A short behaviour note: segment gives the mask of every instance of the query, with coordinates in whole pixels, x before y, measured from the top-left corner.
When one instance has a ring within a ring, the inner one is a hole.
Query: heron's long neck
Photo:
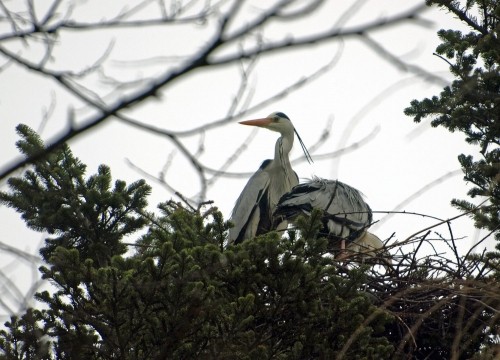
[[[293,145],[293,134],[284,134],[277,140],[275,148],[275,157],[272,166],[269,170],[271,174],[270,179],[268,195],[269,197],[270,214],[273,213],[281,196],[291,190],[293,186],[297,185],[298,182],[295,174],[290,164],[289,155]]]
[[[280,166],[286,169],[291,167],[289,158],[289,154],[293,146],[294,137],[292,132],[292,134],[283,134],[277,141],[275,147],[275,156],[274,158],[276,165]]]

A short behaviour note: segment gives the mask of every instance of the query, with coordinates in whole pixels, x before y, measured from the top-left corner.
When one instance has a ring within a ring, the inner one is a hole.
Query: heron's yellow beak
[[[265,127],[269,125],[272,121],[272,119],[268,118],[260,118],[262,119],[248,120],[239,122],[240,124],[254,126]]]

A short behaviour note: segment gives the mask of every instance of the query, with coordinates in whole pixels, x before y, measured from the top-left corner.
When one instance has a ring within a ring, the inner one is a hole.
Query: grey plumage
[[[323,210],[322,220],[323,224],[320,234],[334,240],[345,240],[349,243],[354,241],[362,237],[372,222],[372,212],[369,206],[364,200],[361,193],[356,189],[348,185],[337,180],[328,180],[315,177],[310,181],[297,185],[289,192],[282,197],[279,202],[275,212],[276,221],[289,221],[293,222],[299,215],[310,215],[312,210],[315,208]]]
[[[273,213],[282,195],[290,191],[298,182],[298,178],[291,166],[288,154],[292,148],[294,140],[294,133],[296,134],[306,155],[310,157],[288,116],[280,112],[276,112],[263,119],[250,120],[241,122],[241,124],[262,127],[282,134],[276,142],[274,160],[265,160],[257,171],[249,180],[236,202],[230,220],[234,223],[234,227],[229,230],[228,244],[238,243],[278,228],[286,228],[286,222],[273,226],[274,222]]]

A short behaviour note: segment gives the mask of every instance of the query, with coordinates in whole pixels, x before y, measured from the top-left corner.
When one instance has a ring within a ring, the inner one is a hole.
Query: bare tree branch
[[[427,23],[416,15],[424,10],[424,6],[420,6],[389,18],[371,22],[352,29],[343,30],[336,27],[327,32],[306,36],[301,38],[262,44],[253,49],[242,49],[231,55],[217,55],[217,51],[245,38],[249,33],[260,28],[269,21],[283,16],[283,12],[290,1],[280,1],[254,20],[240,28],[226,32],[227,26],[238,13],[241,6],[241,2],[234,2],[220,19],[216,33],[197,54],[175,69],[170,69],[162,75],[128,95],[123,96],[112,102],[104,102],[102,97],[83,87],[71,79],[75,74],[64,72],[56,72],[46,69],[45,64],[52,51],[49,46],[45,56],[40,63],[36,64],[24,59],[3,47],[0,47],[1,54],[30,70],[51,78],[57,82],[70,93],[98,112],[85,120],[69,125],[61,134],[50,140],[44,152],[30,158],[13,162],[0,172],[0,180],[6,178],[15,171],[36,161],[63,143],[73,139],[96,127],[110,118],[117,117],[123,120],[124,116],[121,112],[138,104],[151,97],[155,97],[160,91],[176,80],[185,76],[196,69],[214,66],[219,66],[277,51],[282,51],[292,47],[299,47],[315,43],[322,43],[336,38],[341,39],[351,36],[358,36],[376,29],[393,26],[406,21],[414,21],[421,24]],[[15,35],[22,38],[37,32],[43,32],[47,34],[55,34],[63,28],[61,24],[56,24],[51,28],[39,29],[35,28],[31,33],[23,33]],[[50,10],[44,16],[42,23],[47,23],[59,7],[60,2],[53,2]],[[179,141],[170,137],[176,146],[181,146],[180,151],[188,157],[196,169],[200,168]],[[136,8],[124,13],[106,26],[113,26],[140,8]],[[335,59],[309,79],[319,76],[333,66]],[[219,121],[212,122],[210,126],[219,126],[230,119],[223,119]],[[85,72],[92,71],[99,67],[102,60],[97,60],[95,65]],[[310,6],[311,11],[318,9],[320,2]],[[283,91],[282,96],[294,89]],[[101,58],[107,58],[108,50]],[[294,88],[300,87],[302,83],[297,83]],[[302,82],[310,81],[305,77]],[[200,127],[191,131],[200,131]],[[0,38],[0,42],[6,38]]]

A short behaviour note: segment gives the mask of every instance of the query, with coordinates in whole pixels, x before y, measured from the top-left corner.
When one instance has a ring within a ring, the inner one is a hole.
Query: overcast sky
[[[402,113],[412,100],[437,95],[450,77],[447,63],[432,54],[439,42],[436,33],[439,28],[464,29],[460,22],[442,11],[431,9],[420,15],[433,23],[406,23],[373,32],[369,35],[400,60],[436,76],[432,81],[398,66],[377,54],[361,37],[352,37],[266,56],[259,59],[248,75],[249,85],[243,96],[251,106],[279,92],[331,62],[330,70],[304,87],[250,114],[248,118],[263,117],[277,110],[288,115],[307,146],[313,146],[327,128],[331,135],[313,155],[317,157],[313,165],[302,162],[293,167],[301,179],[315,175],[343,181],[361,190],[374,211],[404,210],[446,219],[460,213],[449,205],[452,198],[466,198],[467,186],[463,181],[457,157],[460,153],[477,154],[476,150],[466,144],[461,133],[452,134],[441,128],[431,128],[428,122],[416,124]],[[163,28],[65,33],[56,44],[50,68],[79,70],[95,61],[114,42],[102,74],[87,77],[83,82],[105,93],[112,88],[112,80],[131,81],[151,77],[182,60],[182,56],[195,53],[211,28],[200,25],[196,27],[179,25]],[[200,190],[198,177],[187,161],[164,136],[151,134],[113,120],[70,142],[74,154],[87,164],[89,176],[102,163],[110,165],[114,179],[123,179],[129,183],[145,176],[143,171],[157,177],[166,163],[170,164],[166,173],[167,183],[188,198],[196,200]],[[52,81],[13,64],[2,68],[0,95],[0,170],[17,158],[15,126],[21,122],[41,131],[45,140],[53,139],[67,124],[69,111],[74,111],[76,121],[83,121],[92,113],[78,101],[65,93]],[[167,130],[187,130],[223,118],[231,105],[241,81],[241,65],[206,71],[198,71],[172,85],[157,98],[146,102],[126,113],[136,119]],[[254,129],[237,124],[240,118],[229,124],[183,140],[193,152],[203,143],[203,151],[197,158],[208,166],[218,170],[242,143],[246,142],[249,148],[226,170],[232,173],[253,173],[263,160],[272,157],[277,134],[263,129],[258,130],[250,143],[247,139]],[[345,2],[330,1],[318,12],[299,22],[278,22],[259,35],[263,40],[310,34],[332,26],[346,10]],[[8,208],[0,207],[1,242],[36,254],[44,235],[27,230],[19,214]],[[402,240],[437,221],[420,216],[399,214],[390,216],[378,212],[373,230],[382,239]],[[359,2],[360,7],[348,17],[343,25],[348,28],[387,18],[418,5],[419,1],[374,1]],[[249,176],[239,178],[221,177],[208,190],[207,196],[227,217]],[[0,253],[0,270],[25,290],[35,277],[28,264],[14,257]],[[74,18],[89,21],[110,17],[117,13],[116,2],[84,1],[74,11]],[[453,233],[464,252],[481,237],[469,219],[462,218],[452,222]],[[0,44],[34,60],[40,56],[41,44],[14,42]],[[257,15],[268,1],[252,1],[243,8],[233,28]],[[149,201],[152,209],[160,202],[176,197],[167,188],[148,178],[154,189]],[[318,155],[332,153],[346,147],[351,149],[340,156],[323,158]],[[56,104],[47,123],[42,123],[42,116],[52,103]],[[139,14],[144,16],[159,9],[153,3]],[[414,194],[434,181],[436,185],[413,199]],[[291,155],[294,160],[302,154],[297,142]],[[3,35],[12,30],[4,23],[0,23],[0,30]],[[449,238],[448,227],[439,227],[436,231]],[[12,11],[20,3],[6,2]],[[9,303],[15,311],[14,297]],[[1,190],[8,189],[3,181]]]

